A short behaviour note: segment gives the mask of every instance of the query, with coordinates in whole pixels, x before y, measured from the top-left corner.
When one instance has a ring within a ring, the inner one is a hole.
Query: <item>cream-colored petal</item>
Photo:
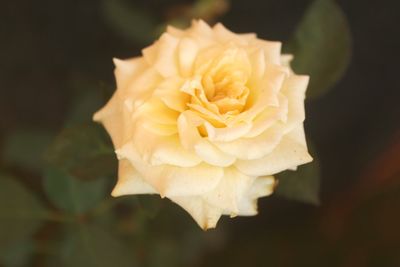
[[[250,177],[244,174],[239,171],[234,167],[224,168],[224,175],[217,186],[214,190],[209,192],[203,196],[204,200],[211,205],[219,208],[228,214],[232,216],[236,216],[239,212],[239,204],[241,200],[250,189],[250,187],[255,179],[255,177]]]
[[[174,36],[175,37],[181,38],[182,37],[186,35],[185,31],[170,25],[168,25],[166,29],[166,32]]]
[[[115,70],[114,73],[116,78],[117,86],[118,89],[124,89],[131,80],[133,79],[147,68],[148,66],[144,60],[140,57],[135,57],[137,58],[134,58],[123,60],[115,58],[113,60],[115,66]]]
[[[249,54],[249,58],[252,68],[252,72],[249,80],[250,80],[249,84],[255,85],[259,84],[261,81],[265,73],[266,65],[264,50],[262,49],[256,49],[256,50],[252,52]]]
[[[214,33],[212,29],[207,23],[200,19],[201,20],[192,20],[192,24],[190,28],[189,27],[188,32],[191,36],[196,37],[199,39],[213,39],[214,35]]]
[[[226,127],[222,128],[217,128],[205,121],[204,125],[207,131],[208,137],[209,140],[213,142],[215,141],[222,142],[230,142],[240,138],[241,137],[248,133],[249,131],[252,127],[253,126],[249,123],[242,122],[235,125],[230,125]]]
[[[174,76],[164,80],[163,82],[159,84],[153,94],[153,97],[158,98],[169,108],[178,112],[182,112],[188,108],[187,104],[190,100],[190,96],[179,89],[184,85],[184,80],[178,76]]]
[[[162,78],[158,72],[153,68],[148,68],[134,76],[130,82],[129,82],[124,90],[120,92],[120,98],[126,101],[130,101],[133,110],[140,106],[144,103],[149,99],[150,99],[154,91],[162,80]]]
[[[231,41],[241,45],[246,45],[248,44],[248,40],[257,40],[254,38],[254,34],[239,35],[229,30],[224,26],[220,23],[217,23],[213,28],[214,33],[216,38],[219,42],[224,43]]]
[[[281,57],[281,64],[286,67],[290,68],[290,64],[294,57],[292,54],[282,54]]]
[[[235,156],[228,155],[220,150],[214,145],[212,143],[205,139],[201,139],[200,141],[195,144],[194,148],[196,155],[197,155],[205,162],[214,166],[218,166],[223,167],[231,166],[236,160]]]
[[[267,65],[266,71],[264,75],[262,84],[258,86],[259,85],[250,86],[251,90],[248,98],[246,106],[246,110],[239,114],[231,123],[235,123],[240,121],[244,121],[249,122],[253,121],[255,117],[265,110],[267,106],[279,107],[279,93],[285,80],[287,73],[286,69],[276,65]]]
[[[198,51],[198,46],[194,40],[190,38],[182,38],[179,43],[178,48],[178,57],[179,61],[180,73],[183,77],[188,77],[192,75],[194,62],[196,58]]]
[[[250,160],[239,160],[234,164],[239,170],[248,175],[260,176],[273,175],[280,172],[312,161],[312,157],[309,155],[305,141],[299,141],[304,135],[304,129],[300,126],[290,133],[284,136],[278,146],[270,153],[260,159]]]
[[[161,100],[156,98],[152,98],[152,99],[148,101],[136,109],[133,118],[140,118],[138,117],[144,118],[155,123],[161,124],[172,125],[176,125],[178,117],[180,113],[167,107]]]
[[[279,96],[279,103],[278,107],[272,107],[270,106],[265,108],[264,111],[260,112],[258,116],[255,117],[252,123],[252,128],[243,136],[247,138],[252,138],[257,136],[261,134],[269,128],[279,121],[286,123],[287,119],[288,107],[288,102],[286,97],[281,94]]]
[[[287,97],[288,101],[288,113],[286,125],[285,132],[289,132],[290,131],[299,125],[302,124],[305,118],[305,110],[304,105],[305,93],[309,80],[309,76],[291,75],[287,78],[286,78],[282,88],[282,93]]]
[[[136,170],[139,172],[143,179],[159,192],[162,197],[200,195],[210,191],[214,189],[223,175],[223,168],[217,167],[202,163],[192,167],[181,167],[170,165],[151,165],[142,159],[132,144],[125,144],[122,148],[117,150],[116,152],[119,159],[128,159]]]
[[[197,165],[203,160],[191,151],[181,146],[179,138],[177,134],[166,136],[162,136],[155,134],[144,127],[140,124],[138,124],[134,132],[131,143],[133,144],[141,156],[143,160],[147,161],[151,165],[159,165],[166,164],[183,167],[192,167]]]
[[[281,64],[281,51],[282,43],[280,42],[263,40],[261,39],[255,39],[250,42],[250,45],[252,45],[258,48],[260,48],[264,50],[264,52],[266,63],[279,64]]]
[[[268,64],[266,68],[264,75],[261,80],[259,84],[254,85],[250,85],[251,90],[250,93],[248,103],[252,104],[256,107],[259,105],[263,105],[278,106],[279,104],[278,94],[281,89],[286,78],[288,74],[288,69],[277,65]]]
[[[164,77],[168,77],[177,75],[179,73],[178,64],[177,48],[179,43],[179,39],[168,33],[164,33],[157,42],[150,46],[142,50],[143,55],[148,64],[154,67]]]
[[[94,114],[93,119],[94,121],[102,123],[111,137],[114,147],[120,147],[123,143],[125,135],[127,129],[126,129],[128,122],[126,122],[127,118],[126,112],[123,111],[123,105],[121,104],[120,97],[116,91],[109,101],[104,107]]]
[[[218,221],[222,214],[220,209],[212,206],[205,202],[201,197],[197,196],[186,196],[184,197],[171,197],[170,199],[177,204],[187,211],[202,229],[205,230],[215,228]]]
[[[253,183],[250,188],[242,198],[238,205],[239,211],[238,215],[243,216],[252,216],[257,214],[257,202],[258,198],[267,196],[272,194],[275,187],[275,181],[274,177],[270,176],[264,176],[262,177],[258,177]]]
[[[277,127],[272,127],[263,133],[253,138],[241,138],[237,140],[230,142],[213,142],[220,150],[229,155],[235,156],[236,158],[249,161],[260,158],[268,154],[275,149],[275,148],[279,143],[282,137],[281,130]]]
[[[118,181],[112,192],[112,196],[116,197],[124,195],[141,194],[156,194],[158,193],[152,186],[145,182],[138,172],[132,167],[131,163],[127,160],[120,160],[118,170]]]
[[[191,115],[192,112],[188,111],[181,114],[178,120],[178,127],[179,131],[180,141],[183,147],[193,150],[203,161],[214,166],[226,167],[231,165],[235,162],[236,158],[233,156],[225,154],[216,147],[208,140],[202,137],[196,127],[201,124],[201,121],[196,120],[196,116]]]

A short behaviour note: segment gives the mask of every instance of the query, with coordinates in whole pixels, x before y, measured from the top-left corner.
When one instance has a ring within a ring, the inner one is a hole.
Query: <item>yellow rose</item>
[[[257,214],[257,199],[273,192],[275,181],[272,175],[311,161],[311,157],[308,153],[303,129],[305,92],[308,82],[308,76],[295,75],[289,67],[290,55],[280,55],[281,43],[258,39],[255,34],[236,34],[228,30],[220,23],[212,27],[200,20],[194,21],[189,29],[181,30],[171,27],[152,45],[143,50],[143,56],[127,60],[115,59],[117,90],[107,105],[94,115],[94,120],[101,122],[110,134],[119,160],[119,179],[111,195],[116,196],[131,194],[157,194],[170,199],[185,209],[203,229],[214,228],[221,215],[246,216]]]

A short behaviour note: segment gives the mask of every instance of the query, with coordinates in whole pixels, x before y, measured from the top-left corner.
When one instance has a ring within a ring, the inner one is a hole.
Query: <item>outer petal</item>
[[[196,195],[204,194],[214,189],[223,175],[223,168],[215,167],[202,163],[193,167],[183,167],[185,168],[163,164],[165,165],[154,166],[149,164],[142,160],[136,150],[131,144],[128,144],[116,151],[119,159],[128,159],[136,170],[143,176],[144,180],[152,186],[164,197]]]
[[[118,181],[112,192],[112,196],[116,197],[118,196],[134,194],[157,194],[157,192],[152,186],[145,182],[138,172],[133,168],[129,161],[125,160],[119,160],[118,178],[119,176]]]
[[[110,136],[115,147],[120,147],[123,143],[124,138],[126,130],[126,126],[128,123],[129,119],[123,110],[123,105],[122,105],[117,91],[114,94],[107,104],[100,110],[94,114],[93,119],[95,121],[103,123],[103,124]]]
[[[305,117],[304,101],[305,97],[305,92],[309,81],[309,77],[307,76],[294,75],[290,75],[285,81],[283,85],[282,92],[288,99],[288,119],[286,123],[286,132],[290,131],[296,127],[304,121]]]
[[[199,49],[198,46],[194,40],[190,38],[185,37],[180,40],[178,48],[178,58],[179,62],[180,72],[183,77],[188,77],[192,75],[194,62],[196,58]]]
[[[272,194],[275,186],[275,181],[274,177],[270,176],[265,176],[263,177],[258,177],[254,182],[249,190],[247,191],[245,196],[241,200],[238,207],[239,211],[238,215],[243,216],[252,216],[257,214],[257,202],[258,198],[267,196]]]
[[[138,124],[133,135],[132,140],[129,144],[133,144],[136,150],[142,156],[140,157],[151,165],[158,165],[167,164],[182,167],[192,167],[198,165],[202,160],[193,152],[182,147],[179,140],[178,135],[175,134],[170,136],[162,136],[155,134]]]
[[[130,81],[136,76],[140,73],[144,71],[144,69],[148,67],[148,66],[144,60],[140,57],[136,57],[131,59],[123,60],[115,58],[113,60],[115,67],[116,67],[114,72],[116,79],[117,84],[117,88],[121,89],[125,88]]]
[[[170,198],[171,200],[179,205],[188,212],[203,230],[212,229],[210,228],[215,228],[218,221],[222,214],[221,209],[211,206],[200,197],[198,196],[187,196],[185,197],[174,197]]]
[[[280,127],[272,127],[261,134],[253,138],[241,138],[237,140],[230,142],[213,142],[220,150],[229,155],[235,156],[236,158],[250,161],[256,159],[260,158],[270,153],[279,143],[282,137],[282,133]]]
[[[177,48],[179,43],[179,39],[170,34],[164,33],[156,43],[142,50],[143,55],[148,64],[155,67],[159,72],[162,76],[167,77],[173,76],[179,73],[178,65]]]
[[[225,172],[218,185],[214,190],[204,195],[203,197],[206,202],[215,207],[217,207],[224,211],[224,214],[228,214],[232,216],[236,216],[239,212],[239,206],[241,200],[249,190],[255,178],[245,175],[239,171],[234,167],[228,167],[230,168],[225,168],[224,172]]]
[[[267,63],[280,64],[281,62],[281,51],[282,43],[280,42],[263,40],[261,39],[255,39],[250,42],[250,45],[252,45],[258,48],[260,48],[264,50],[265,59]]]
[[[278,107],[270,107],[272,106],[267,107],[255,117],[252,123],[252,127],[249,131],[244,137],[249,138],[255,137],[261,134],[278,122],[280,121],[286,123],[287,119],[288,107],[288,101],[286,97],[279,93],[279,103]]]
[[[304,138],[304,131],[301,125],[297,129],[283,137],[280,143],[273,151],[262,158],[254,160],[240,160],[235,163],[235,165],[239,170],[248,175],[260,176],[271,175],[278,173],[285,170],[294,168],[302,164],[312,161],[312,157],[308,153]]]

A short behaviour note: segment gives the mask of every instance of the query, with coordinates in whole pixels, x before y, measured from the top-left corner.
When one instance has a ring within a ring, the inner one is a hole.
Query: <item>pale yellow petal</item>
[[[250,45],[263,49],[266,62],[267,63],[277,64],[281,64],[281,51],[282,43],[280,42],[274,41],[270,41],[259,39],[255,39],[250,42]]]
[[[299,125],[302,124],[305,118],[305,110],[304,105],[305,93],[309,80],[309,76],[291,75],[285,79],[282,90],[282,94],[286,96],[288,100],[288,113],[286,125],[285,130],[286,132],[290,131]]]
[[[274,177],[270,176],[265,176],[261,177],[258,177],[253,183],[250,188],[242,198],[238,206],[239,210],[238,215],[243,216],[253,216],[257,214],[257,202],[258,198],[267,196],[272,194],[276,183]]]
[[[236,157],[225,154],[216,147],[208,140],[202,137],[199,133],[197,126],[203,122],[196,120],[196,115],[191,115],[190,110],[181,114],[178,120],[178,125],[180,140],[182,146],[193,151],[205,162],[210,164],[214,166],[219,166],[223,167],[232,165],[236,161]]]
[[[176,75],[179,73],[178,65],[177,48],[179,43],[179,39],[168,33],[164,33],[157,42],[150,46],[142,50],[143,55],[148,64],[152,66],[164,77],[168,77]]]
[[[239,170],[248,175],[260,176],[273,175],[280,172],[312,161],[312,157],[309,155],[305,141],[298,141],[305,134],[301,126],[290,133],[284,136],[278,146],[270,153],[260,159],[250,160],[239,160],[234,164]]]
[[[193,73],[193,67],[198,51],[198,46],[194,40],[190,38],[182,38],[179,43],[178,50],[178,57],[179,61],[180,73],[183,77],[188,77],[192,75]]]
[[[204,194],[214,189],[223,175],[223,168],[211,166],[211,165],[202,163],[193,167],[180,167],[166,164],[162,165],[152,165],[143,160],[132,144],[127,144],[120,149],[116,151],[119,159],[128,159],[136,170],[140,173],[144,180],[150,184],[154,188],[164,197],[198,195]]]
[[[145,182],[138,172],[132,167],[131,163],[127,160],[120,160],[118,170],[118,181],[111,194],[115,197],[124,195],[141,194],[156,194],[158,193],[152,186]]]
[[[187,211],[202,229],[205,230],[215,228],[218,221],[222,214],[221,209],[217,208],[210,205],[206,202],[199,196],[187,196],[183,197],[175,197],[169,198],[174,202],[180,206]]]
[[[261,112],[256,116],[252,122],[252,128],[243,136],[247,138],[252,138],[257,136],[261,134],[269,128],[271,127],[279,121],[286,123],[287,119],[288,107],[288,102],[286,97],[282,95],[279,95],[279,106],[275,107],[268,106]]]
[[[220,208],[226,215],[226,213],[232,216],[236,216],[239,212],[239,204],[241,200],[249,190],[255,179],[255,177],[251,177],[244,174],[239,171],[234,167],[224,168],[224,175],[217,186],[214,190],[209,192],[203,196],[204,200],[212,206]]]
[[[114,73],[116,78],[117,86],[118,89],[123,89],[127,86],[129,82],[137,76],[147,68],[148,66],[144,60],[140,56],[135,58],[123,60],[115,58],[113,60],[115,66],[115,70]]]
[[[134,131],[131,142],[143,159],[152,165],[159,165],[166,164],[184,167],[192,167],[197,165],[201,162],[201,158],[191,151],[183,147],[180,143],[178,135],[176,134],[168,136],[162,136],[155,134],[139,124]]]
[[[114,147],[120,147],[123,143],[126,135],[129,130],[130,119],[127,111],[123,111],[124,107],[121,102],[119,95],[117,90],[108,102],[104,107],[94,114],[93,119],[94,121],[101,122],[109,134],[113,143]]]
[[[250,123],[242,122],[235,125],[230,125],[226,127],[221,128],[217,128],[205,121],[204,125],[207,131],[208,137],[209,140],[213,142],[217,141],[218,142],[229,142],[233,141],[242,137],[247,133],[248,133],[252,126]]]
[[[234,156],[239,159],[251,161],[262,157],[268,154],[275,149],[275,148],[279,143],[282,137],[282,134],[279,127],[272,127],[261,134],[253,138],[241,138],[237,140],[230,142],[213,142],[220,150],[229,155]]]
[[[184,85],[184,80],[178,76],[174,76],[164,80],[163,82],[159,84],[153,94],[153,97],[158,98],[169,108],[176,111],[181,112],[188,109],[187,104],[190,100],[190,96],[179,89]]]

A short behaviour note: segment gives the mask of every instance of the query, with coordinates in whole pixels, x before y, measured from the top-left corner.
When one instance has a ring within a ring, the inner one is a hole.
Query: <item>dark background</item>
[[[214,239],[190,265],[200,266],[400,266],[400,127],[400,110],[399,53],[400,43],[399,18],[400,2],[387,0],[377,1],[354,0],[348,1],[338,1],[348,19],[353,39],[353,48],[351,62],[343,79],[330,92],[315,100],[307,101],[306,132],[313,141],[321,163],[321,203],[319,207],[288,201],[274,196],[260,201],[260,216],[249,218],[223,219],[219,226],[226,229],[220,241]],[[114,87],[112,57],[129,57],[139,55],[142,44],[133,42],[115,32],[103,17],[100,1],[52,0],[42,1],[15,0],[1,2],[0,11],[0,134],[1,140],[14,131],[24,129],[44,129],[56,132],[61,128],[77,93],[77,81],[89,81],[92,87]],[[252,0],[231,2],[229,11],[218,19],[234,32],[255,32],[262,38],[273,40],[288,40],[310,1],[271,0],[261,1]],[[172,4],[191,3],[187,1],[146,0],[134,2],[160,22],[167,18],[165,12]]]

